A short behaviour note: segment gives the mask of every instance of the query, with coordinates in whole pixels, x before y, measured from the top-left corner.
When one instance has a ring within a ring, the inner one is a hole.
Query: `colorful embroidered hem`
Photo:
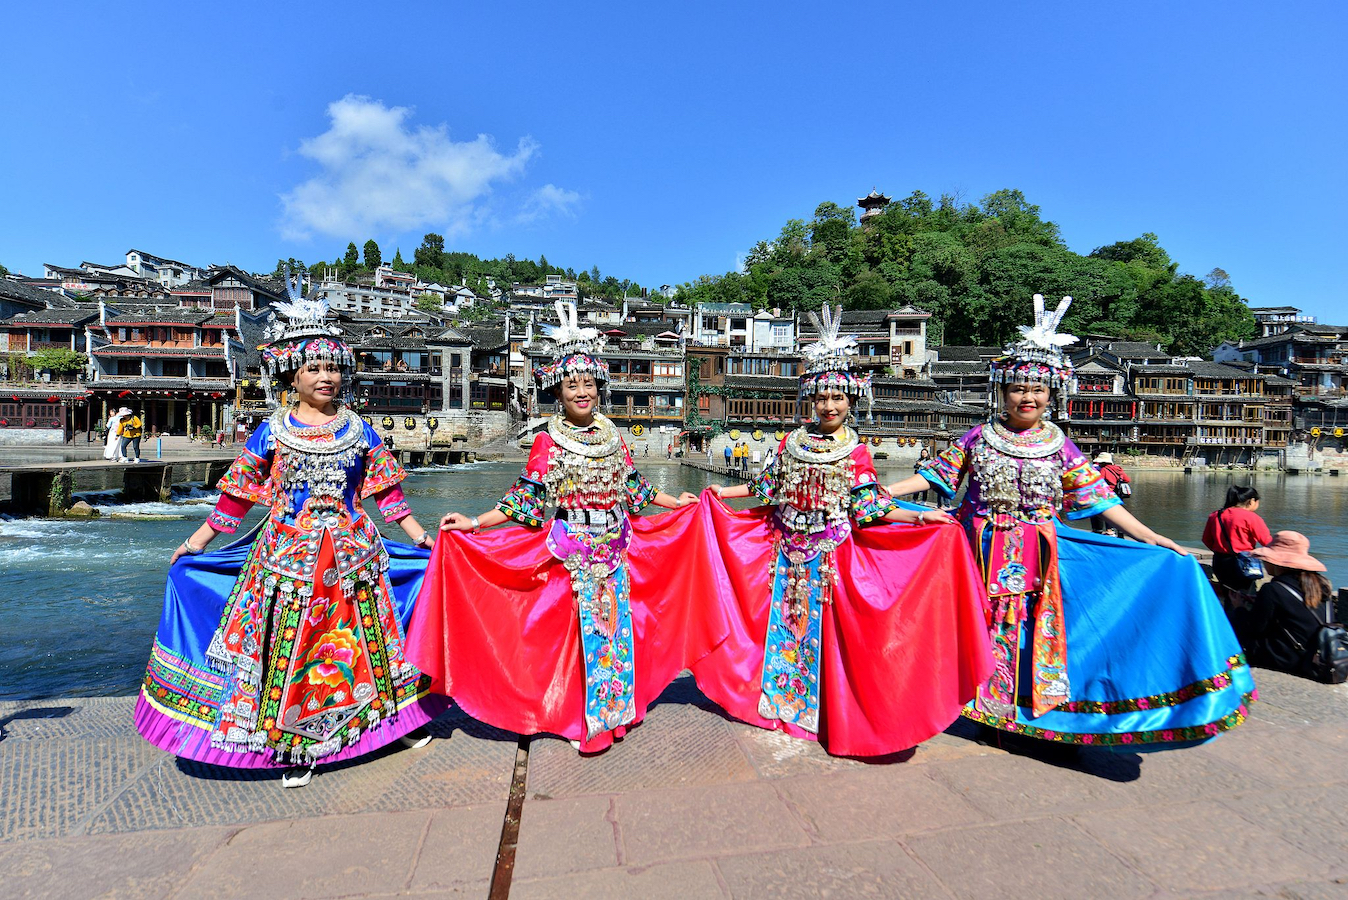
[[[541,527],[544,520],[546,492],[543,484],[528,477],[521,476],[495,507],[511,519],[531,527]]]
[[[236,532],[244,517],[230,515],[214,508],[207,518],[207,523],[213,529],[218,532],[231,534]]]
[[[777,549],[758,712],[765,719],[777,719],[814,734],[818,734],[820,697],[819,668],[821,641],[822,578],[832,578],[828,568],[829,553],[820,553],[807,561],[792,563],[784,549]]]
[[[633,468],[629,472],[624,484],[625,499],[630,513],[635,514],[654,501],[658,491],[646,478]]]
[[[851,494],[851,514],[857,524],[863,526],[879,522],[890,512],[899,508],[897,504],[889,494],[874,481],[859,483],[853,487]]]
[[[1127,732],[1071,732],[1041,728],[992,716],[966,708],[963,717],[1006,732],[1058,743],[1099,746],[1129,746],[1153,744],[1187,743],[1207,740],[1244,723],[1248,719],[1249,706],[1258,699],[1257,691],[1242,695],[1239,707],[1217,720],[1200,725]]]

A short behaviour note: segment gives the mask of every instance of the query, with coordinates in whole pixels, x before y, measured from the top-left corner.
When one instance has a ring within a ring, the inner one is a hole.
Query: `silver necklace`
[[[850,426],[841,426],[846,430],[843,439],[838,440],[828,435],[822,435],[812,431],[806,427],[797,428],[787,437],[786,450],[793,458],[806,463],[832,463],[849,457],[858,444],[858,435]]]
[[[566,450],[590,458],[602,458],[616,453],[620,445],[620,437],[616,428],[608,418],[596,412],[592,426],[579,427],[567,421],[562,414],[554,414],[548,421],[548,432],[553,441]]]

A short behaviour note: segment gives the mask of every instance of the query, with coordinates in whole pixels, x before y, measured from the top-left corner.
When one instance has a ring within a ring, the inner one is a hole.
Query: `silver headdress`
[[[609,365],[597,354],[603,345],[603,337],[595,327],[579,327],[576,303],[558,300],[555,304],[560,324],[556,326],[544,326],[545,335],[551,340],[550,360],[534,369],[534,377],[540,389],[549,391],[570,375],[587,374],[593,376],[604,391],[610,378]]]
[[[852,368],[859,351],[855,334],[841,335],[842,315],[841,305],[832,310],[826,303],[819,314],[812,311],[807,313],[819,336],[818,340],[802,349],[805,364],[800,379],[799,397],[810,397],[824,390],[838,390],[852,397],[866,400],[868,415],[873,401],[870,375],[860,376]]]
[[[356,363],[353,350],[341,337],[341,329],[326,322],[329,306],[327,297],[314,288],[307,296],[302,293],[302,274],[296,274],[293,279],[288,265],[284,271],[288,300],[272,303],[273,314],[266,330],[270,342],[262,347],[262,375],[268,402],[274,405],[278,402],[276,383],[282,375],[295,371],[309,362],[334,362],[341,368],[343,401],[350,404]]]
[[[1077,336],[1057,331],[1072,302],[1071,296],[1064,296],[1053,312],[1046,312],[1043,294],[1034,294],[1035,322],[1030,326],[1017,326],[1022,340],[1007,344],[1002,355],[991,362],[990,390],[992,406],[997,407],[1001,385],[1019,383],[1041,383],[1060,392],[1060,402],[1065,402],[1061,395],[1075,388],[1074,366],[1063,348],[1076,342]]]

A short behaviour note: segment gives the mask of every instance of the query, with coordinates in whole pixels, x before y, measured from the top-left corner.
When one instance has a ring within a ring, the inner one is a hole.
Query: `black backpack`
[[[1313,652],[1307,663],[1307,671],[1310,676],[1321,683],[1338,684],[1348,681],[1348,631],[1341,623],[1322,624],[1318,629],[1312,643]]]

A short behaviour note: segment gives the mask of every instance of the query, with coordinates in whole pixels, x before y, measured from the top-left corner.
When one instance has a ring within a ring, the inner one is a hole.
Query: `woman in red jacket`
[[[1240,593],[1249,593],[1257,580],[1244,576],[1238,565],[1237,554],[1268,544],[1273,540],[1266,524],[1256,512],[1260,503],[1259,493],[1251,486],[1232,485],[1228,490],[1224,507],[1209,515],[1202,538],[1202,543],[1214,553],[1213,572],[1219,583]]]

